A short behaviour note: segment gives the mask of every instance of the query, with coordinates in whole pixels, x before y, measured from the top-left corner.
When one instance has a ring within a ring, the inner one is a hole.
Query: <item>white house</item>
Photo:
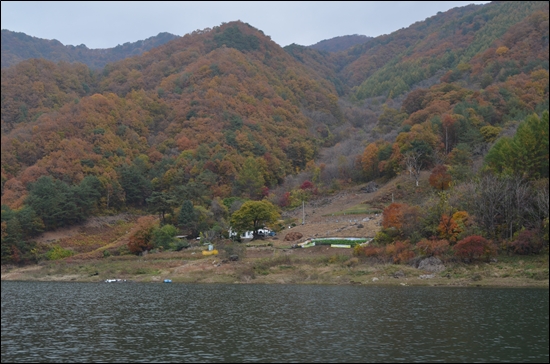
[[[274,233],[270,230],[266,228],[262,228],[264,229],[258,229],[258,234],[259,236],[263,236],[274,235]],[[251,240],[253,237],[253,231],[247,231],[243,233],[240,236],[241,239]],[[229,229],[229,236],[232,237],[236,237],[238,233],[231,231],[233,230]]]

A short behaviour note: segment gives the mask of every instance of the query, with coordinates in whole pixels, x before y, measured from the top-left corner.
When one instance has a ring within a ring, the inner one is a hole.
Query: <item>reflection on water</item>
[[[271,285],[217,285],[69,283],[40,282],[2,282],[2,362],[475,362],[549,362],[549,293],[547,289],[498,289],[476,288],[315,286]]]

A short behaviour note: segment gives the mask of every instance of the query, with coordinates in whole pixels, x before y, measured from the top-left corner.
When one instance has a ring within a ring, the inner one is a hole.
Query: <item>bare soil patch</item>
[[[130,221],[136,218],[128,213],[123,213],[112,216],[105,216],[91,217],[81,224],[75,225],[70,227],[60,228],[53,231],[49,231],[45,232],[33,239],[38,243],[52,243],[64,239],[73,237],[83,233],[85,234],[92,235],[98,234],[112,225],[120,221]]]

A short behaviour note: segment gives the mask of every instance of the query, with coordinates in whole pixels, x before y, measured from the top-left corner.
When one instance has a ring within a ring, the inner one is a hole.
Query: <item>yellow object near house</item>
[[[218,254],[218,250],[214,249],[215,250],[208,250],[208,251],[206,250],[202,251],[202,254],[205,256],[213,255],[217,255]]]

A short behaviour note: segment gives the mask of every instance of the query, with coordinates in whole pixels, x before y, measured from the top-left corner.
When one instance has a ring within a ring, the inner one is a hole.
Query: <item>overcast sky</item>
[[[374,1],[339,1],[243,2],[237,1],[225,2],[191,1],[183,2],[161,1],[111,2],[1,1],[1,28],[45,39],[56,39],[67,46],[84,44],[89,48],[111,48],[123,43],[146,39],[161,32],[167,32],[182,36],[195,30],[214,27],[230,21],[241,20],[262,31],[282,47],[290,44],[311,45],[323,40],[343,35],[360,34],[374,37],[392,32],[452,8],[465,6],[472,3],[483,4],[489,1],[400,1],[396,2]]]

